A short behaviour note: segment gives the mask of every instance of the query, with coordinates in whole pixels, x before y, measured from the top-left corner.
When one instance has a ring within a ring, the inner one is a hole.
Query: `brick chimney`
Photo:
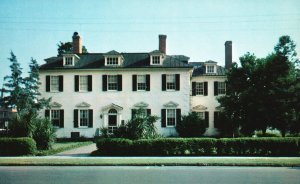
[[[232,65],[232,41],[226,41],[225,44],[225,67],[228,71],[231,67]]]
[[[72,35],[73,43],[72,41],[73,49],[73,53],[76,54],[81,54],[82,52],[82,40],[78,33],[79,32],[74,32],[73,37]]]
[[[159,51],[165,54],[166,54],[166,41],[167,35],[159,35]]]

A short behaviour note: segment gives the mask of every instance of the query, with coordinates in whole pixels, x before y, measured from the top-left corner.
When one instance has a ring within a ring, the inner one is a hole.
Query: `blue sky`
[[[233,40],[233,60],[237,62],[239,57],[249,51],[259,57],[263,57],[272,52],[274,46],[281,35],[290,35],[298,46],[297,50],[300,55],[300,0],[254,0],[250,1],[240,0],[189,0],[117,0],[100,1],[96,0],[85,1],[57,0],[26,0],[0,0],[0,7],[0,86],[4,76],[10,74],[8,57],[13,50],[26,74],[31,57],[37,59],[39,64],[43,64],[45,58],[57,55],[57,43],[70,41],[74,31],[78,31],[83,39],[83,43],[87,48],[89,52],[107,52],[114,49],[120,52],[149,52],[158,48],[158,34],[167,34],[167,54],[183,54],[190,57],[190,61],[201,61],[212,60],[217,61],[220,65],[224,65],[224,44],[226,40]]]

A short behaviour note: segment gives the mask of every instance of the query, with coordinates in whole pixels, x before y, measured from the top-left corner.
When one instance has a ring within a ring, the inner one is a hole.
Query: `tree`
[[[61,43],[57,44],[58,48],[57,50],[58,52],[58,56],[62,56],[62,54],[69,53],[73,53],[73,47],[72,42],[59,42]],[[82,53],[88,53],[87,48],[84,46],[82,46]]]
[[[194,112],[192,112],[187,115],[182,116],[181,120],[177,123],[176,129],[180,137],[198,137],[203,136],[203,135],[206,130],[207,125],[206,121],[199,116],[198,113]]]

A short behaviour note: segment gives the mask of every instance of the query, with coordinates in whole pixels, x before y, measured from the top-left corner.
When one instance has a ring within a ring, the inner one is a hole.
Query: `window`
[[[225,82],[218,82],[218,95],[220,95],[221,93],[221,95],[226,93],[226,89],[225,85],[226,87]]]
[[[107,57],[107,65],[111,66],[115,66],[119,64],[119,58],[117,57]]]
[[[110,134],[114,133],[114,132],[117,128],[117,111],[114,109],[110,109],[108,112],[108,131]]]
[[[51,110],[51,120],[54,127],[59,127],[60,125],[60,110]]]
[[[205,112],[197,112],[197,113],[199,117],[199,118],[204,120],[205,118]]]
[[[108,90],[112,90],[113,91],[118,90],[118,76],[116,75],[109,75],[107,76],[108,78],[107,82],[108,86]]]
[[[137,90],[143,91],[146,90],[146,75],[137,75]]]
[[[210,65],[206,66],[206,73],[215,73],[215,67],[213,65]]]
[[[199,83],[197,81],[195,89],[196,88],[195,90],[196,94],[197,95],[204,95],[204,83],[203,82]]]
[[[79,76],[79,87],[80,91],[88,91],[88,76]]]
[[[51,81],[50,79],[50,85],[51,91],[57,92],[58,90],[59,92],[59,76],[52,76],[50,77]]]
[[[155,65],[160,65],[160,56],[152,56],[152,64]]]
[[[88,115],[88,110],[80,110],[80,127],[88,127],[89,119],[89,115],[88,117],[89,113]]]
[[[73,57],[65,57],[65,66],[73,66]]]
[[[167,113],[166,116],[167,123],[167,127],[172,127],[176,126],[176,109],[167,109],[166,112]]]
[[[173,75],[166,75],[166,89],[169,90],[175,90],[175,81],[176,83],[175,79],[175,75],[171,74]]]

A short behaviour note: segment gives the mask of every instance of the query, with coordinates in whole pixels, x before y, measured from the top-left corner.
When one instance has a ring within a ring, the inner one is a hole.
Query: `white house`
[[[214,121],[217,117],[219,111],[217,98],[226,92],[225,77],[226,69],[231,68],[232,58],[232,44],[230,40],[225,43],[225,68],[217,65],[215,61],[197,62],[188,62],[189,58],[182,55],[166,55],[166,35],[159,35],[159,50],[142,53],[120,53],[114,50],[106,53],[82,53],[82,40],[76,31],[73,36],[73,53],[63,54],[62,56],[45,59],[46,63],[40,67],[40,90],[42,97],[52,98],[51,108],[41,112],[44,116],[49,117],[57,129],[57,137],[93,137],[99,134],[99,130],[103,127],[107,127],[111,133],[120,125],[131,119],[137,109],[145,109],[145,113],[158,116],[160,120],[156,123],[157,131],[164,136],[177,136],[175,128],[177,121],[182,114],[187,114],[192,111],[197,112],[207,121],[206,135],[213,135],[218,133]]]

